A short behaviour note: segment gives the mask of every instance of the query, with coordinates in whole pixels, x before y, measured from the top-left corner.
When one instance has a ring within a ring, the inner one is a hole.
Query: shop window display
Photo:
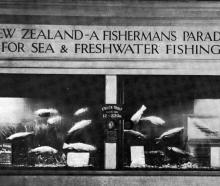
[[[0,82],[1,89],[0,98],[0,167],[55,167],[69,167],[91,169],[103,169],[103,129],[100,114],[100,106],[104,104],[104,77],[100,76],[47,75],[12,75],[7,74],[1,75]]]
[[[220,165],[220,124],[220,98],[219,94],[220,86],[220,78],[217,76],[153,76],[119,76],[121,94],[118,99],[124,104],[124,150],[124,169],[168,170],[173,169],[190,170],[219,169]]]
[[[106,122],[103,116],[103,106],[105,102],[105,76],[61,75],[40,75],[2,74],[0,81],[1,88],[0,97],[0,168],[8,167],[37,168],[43,169],[50,168],[96,170],[104,170],[105,155],[104,150],[106,136],[115,131],[111,129],[111,124],[109,131],[105,129]],[[117,163],[124,162],[122,168],[117,164],[117,170],[206,170],[215,170],[220,168],[220,103],[219,90],[220,78],[216,76],[194,76],[146,75],[144,76],[118,76],[118,107],[123,108],[119,118],[115,121],[117,133],[117,151]]]

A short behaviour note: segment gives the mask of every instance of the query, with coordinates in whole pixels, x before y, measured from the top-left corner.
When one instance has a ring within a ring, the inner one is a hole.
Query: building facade
[[[211,184],[216,186],[219,182],[220,153],[219,146],[220,133],[219,120],[219,80],[220,29],[219,18],[220,3],[204,1],[104,1],[48,1],[0,1],[0,80],[1,90],[0,94],[1,126],[1,179],[4,185],[16,184],[21,185],[61,185],[65,184],[90,185],[142,184],[157,185],[182,185],[186,183],[204,185]]]

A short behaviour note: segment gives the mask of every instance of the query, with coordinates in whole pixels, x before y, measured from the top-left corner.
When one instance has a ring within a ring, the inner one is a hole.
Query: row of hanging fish
[[[89,144],[81,143],[69,143],[71,144],[64,143],[63,146],[63,150],[68,150],[83,151],[90,152],[95,151],[97,150],[95,146]],[[54,154],[58,153],[58,149],[57,151],[55,148],[48,146],[40,146],[30,150],[29,153],[34,153],[38,154],[49,153]]]

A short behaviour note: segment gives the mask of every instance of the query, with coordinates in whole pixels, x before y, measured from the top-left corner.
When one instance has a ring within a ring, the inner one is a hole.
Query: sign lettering
[[[202,26],[193,27],[181,26],[130,26],[91,26],[69,25],[28,25],[6,24],[0,24],[0,58],[48,58],[93,59],[177,59],[219,59],[220,55],[220,27],[216,26],[212,26],[211,28]]]

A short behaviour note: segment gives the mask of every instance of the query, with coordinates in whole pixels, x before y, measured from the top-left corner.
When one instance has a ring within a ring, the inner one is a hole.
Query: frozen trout
[[[167,151],[168,150],[177,154],[185,156],[189,156],[193,157],[195,156],[191,153],[183,150],[176,147],[167,147]]]
[[[141,118],[143,114],[143,112],[148,108],[144,105],[142,105],[140,109],[134,114],[133,115],[130,120],[135,124],[137,124]]]
[[[62,117],[57,115],[58,116],[53,116],[49,118],[48,117],[47,124],[52,125],[60,124],[62,119]]]
[[[96,150],[96,147],[92,145],[83,143],[69,143],[71,144],[64,143],[63,148],[65,150],[71,150],[82,151],[91,152]]]
[[[155,116],[146,116],[148,117],[143,117],[139,120],[144,121],[148,121],[155,125],[161,125],[165,124],[165,122],[162,118]]]
[[[58,111],[57,110],[53,108],[48,108],[50,109],[39,109],[36,111],[35,112],[36,115],[42,117],[47,117],[58,114]]]
[[[184,129],[184,127],[177,127],[179,128],[174,128],[167,131],[161,134],[159,138],[156,138],[158,144],[159,141],[162,141],[166,139],[170,138],[183,131]]]
[[[76,111],[76,113],[75,111],[73,115],[76,116],[78,116],[87,112],[88,112],[88,107],[84,107],[86,108],[81,108]]]
[[[82,120],[76,123],[75,124],[68,132],[68,134],[74,133],[73,132],[78,130],[84,128],[92,123],[92,120]]]
[[[35,134],[33,133],[35,132],[19,132],[11,135],[7,138],[5,139],[8,140],[13,140],[22,139]]]
[[[143,134],[137,131],[133,130],[124,130],[124,131],[125,134],[129,134],[139,139],[146,139],[146,135]]]
[[[41,153],[39,154],[43,153],[41,154],[46,153],[56,154],[58,151],[55,149],[49,146],[41,146],[30,150],[29,153]]]

